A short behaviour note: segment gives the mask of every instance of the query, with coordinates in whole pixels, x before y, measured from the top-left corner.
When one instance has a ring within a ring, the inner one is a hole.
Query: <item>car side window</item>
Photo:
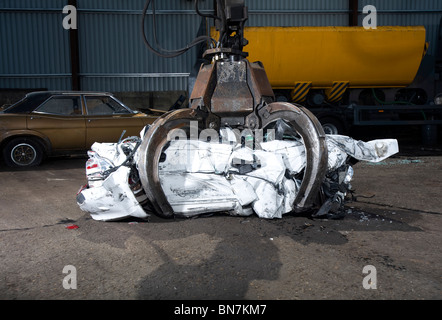
[[[131,113],[130,111],[113,99],[109,97],[85,97],[86,101],[87,110],[89,115],[102,115],[123,114],[127,114]]]
[[[79,97],[51,97],[51,98],[38,107],[35,111],[40,113],[44,113],[58,115],[73,116],[78,115],[82,115],[81,105]]]

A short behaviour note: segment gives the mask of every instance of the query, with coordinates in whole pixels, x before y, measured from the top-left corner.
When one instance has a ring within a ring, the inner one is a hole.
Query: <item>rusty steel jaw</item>
[[[258,62],[251,63],[246,59],[236,55],[224,56],[222,51],[213,57],[212,63],[204,63],[201,67],[190,98],[190,108],[173,111],[165,114],[156,120],[148,129],[139,150],[139,157],[138,168],[142,185],[157,214],[163,217],[173,217],[175,214],[161,185],[159,168],[163,151],[171,140],[181,138],[196,140],[201,139],[201,132],[208,130],[219,132],[223,128],[229,128],[259,132],[278,123],[283,123],[278,129],[296,132],[300,137],[305,145],[306,157],[306,164],[303,174],[301,185],[292,206],[295,212],[300,212],[311,209],[316,203],[327,168],[327,147],[325,139],[325,134],[319,122],[311,112],[299,105],[283,102],[276,102],[274,95],[263,66]],[[262,137],[254,136],[254,144],[259,148]],[[279,138],[284,136],[284,131]],[[206,134],[203,139],[208,139]]]

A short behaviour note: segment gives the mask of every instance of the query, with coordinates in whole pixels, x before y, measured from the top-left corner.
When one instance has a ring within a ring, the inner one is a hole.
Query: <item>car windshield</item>
[[[85,96],[86,104],[89,115],[100,115],[123,114],[130,114],[134,112],[129,109],[121,103],[118,102],[112,98],[107,96]]]
[[[49,97],[51,95],[44,93],[46,94],[34,94],[25,96],[23,99],[12,105],[1,112],[5,113],[29,113],[31,112]]]

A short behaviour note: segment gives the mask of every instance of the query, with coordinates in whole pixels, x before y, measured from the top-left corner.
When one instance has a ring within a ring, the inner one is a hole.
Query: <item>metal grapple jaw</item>
[[[276,102],[273,92],[262,64],[258,62],[251,63],[242,55],[233,53],[229,50],[212,50],[206,53],[212,57],[211,61],[201,65],[190,99],[190,108],[173,111],[163,115],[154,122],[147,131],[140,147],[138,168],[142,185],[157,214],[163,217],[173,217],[175,213],[161,185],[159,167],[164,150],[168,147],[171,137],[171,132],[178,129],[185,134],[187,139],[201,139],[199,133],[207,129],[219,132],[224,128],[228,128],[261,133],[253,135],[253,147],[259,148],[260,141],[272,139],[289,139],[296,136],[302,140],[305,147],[306,164],[302,174],[302,181],[292,206],[294,212],[300,212],[308,210],[315,206],[327,168],[327,149],[324,130],[314,115],[302,106],[285,102]],[[265,133],[271,128],[274,133],[271,137]],[[195,123],[199,129],[191,131]]]

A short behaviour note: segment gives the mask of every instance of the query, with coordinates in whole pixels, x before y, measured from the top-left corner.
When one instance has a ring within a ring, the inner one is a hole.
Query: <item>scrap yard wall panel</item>
[[[302,0],[298,1],[284,0],[274,1],[256,0],[246,2],[249,12],[249,19],[246,25],[251,27],[272,26],[290,27],[297,26],[345,26],[348,22],[348,0]]]
[[[47,88],[63,90],[70,88],[71,82],[70,78],[71,74],[70,70],[69,39],[68,33],[61,27],[62,17],[61,11],[41,10],[35,10],[36,1],[5,1],[0,9],[0,88]],[[51,5],[60,4],[64,1],[47,1]]]
[[[194,66],[198,53],[196,48],[177,58],[167,59],[158,57],[149,51],[143,43],[140,31],[141,12],[146,0],[77,0],[80,86],[82,90],[103,90],[115,92],[134,91],[158,91],[187,90],[188,77]],[[69,0],[1,0],[0,5],[0,89],[11,88],[41,88],[67,90],[72,89],[69,31],[63,29],[62,22],[65,15],[62,10]],[[248,0],[249,17],[248,26],[347,26],[349,22],[349,0]],[[362,26],[363,6],[370,4],[378,9],[377,25],[424,25],[427,30],[427,39],[430,43],[428,54],[435,54],[439,23],[442,13],[442,1],[436,0],[413,1],[409,0],[358,0],[358,23]],[[168,49],[180,48],[196,37],[203,19],[195,14],[194,1],[180,0],[156,0],[158,38],[162,46]],[[213,0],[200,0],[200,10],[208,13],[213,7]],[[146,29],[151,30],[151,10],[146,17]],[[152,33],[148,37],[152,42]]]
[[[142,40],[139,15],[125,12],[119,13],[100,13],[86,12],[80,15],[79,23],[81,86],[87,89],[115,91],[146,91],[179,90],[186,87],[189,68],[193,64],[196,57],[195,49],[179,57],[169,59],[161,58],[149,51],[145,46]],[[185,46],[184,41],[190,41],[189,35],[196,35],[199,24],[197,17],[188,15],[171,15],[159,14],[158,19],[158,26],[165,25],[174,26],[175,30],[170,27],[166,29],[158,28],[158,36],[164,41],[160,44],[167,49],[172,49]]]

